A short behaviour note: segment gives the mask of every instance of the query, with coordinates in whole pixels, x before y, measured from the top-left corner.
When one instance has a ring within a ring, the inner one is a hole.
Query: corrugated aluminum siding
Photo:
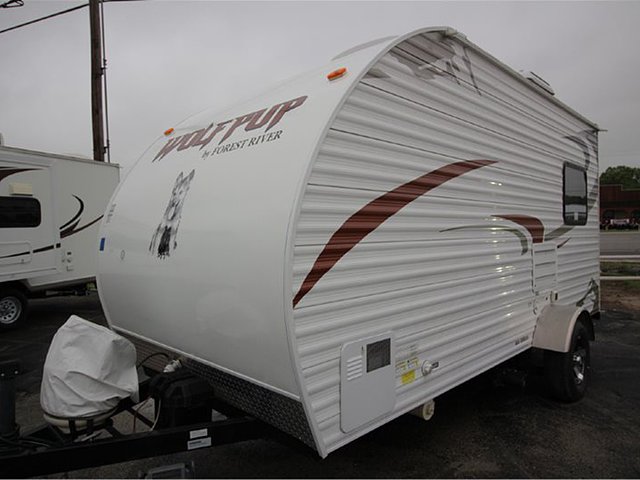
[[[532,236],[523,226],[498,216],[527,215],[541,220],[547,240],[562,244],[558,251],[558,289],[561,303],[576,304],[587,292],[590,279],[598,280],[597,208],[590,211],[587,227],[576,227],[566,232],[554,230],[562,226],[563,163],[588,164],[588,188],[592,205],[597,199],[597,152],[590,126],[550,101],[460,41],[432,33],[416,36],[396,46],[369,71],[344,104],[319,151],[304,197],[296,235],[292,295],[295,295],[326,243],[348,218],[372,200],[428,172],[459,161],[484,159],[498,162],[461,175],[423,195],[389,218],[344,256],[313,287],[294,309],[296,343],[307,389],[323,443],[330,452],[363,431],[346,435],[340,430],[339,363],[341,346],[346,342],[389,330],[396,332],[397,361],[418,353],[441,363],[433,374],[406,385],[397,378],[397,402],[392,417],[425,400],[441,393],[529,347],[534,326],[531,263]],[[584,301],[588,309],[594,308],[593,293]]]

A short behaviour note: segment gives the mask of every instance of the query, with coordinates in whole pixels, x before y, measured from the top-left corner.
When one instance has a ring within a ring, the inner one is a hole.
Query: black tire
[[[569,403],[578,401],[584,397],[591,378],[589,332],[584,324],[579,319],[574,326],[569,351],[565,353],[546,351],[544,356],[545,372],[551,395],[558,400]]]
[[[6,330],[15,328],[24,323],[27,316],[28,304],[28,300],[24,293],[17,289],[13,288],[8,288],[0,290],[0,330]]]

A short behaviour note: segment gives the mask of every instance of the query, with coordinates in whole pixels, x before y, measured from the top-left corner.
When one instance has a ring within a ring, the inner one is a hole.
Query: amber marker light
[[[174,129],[173,127],[168,129],[164,132],[165,137],[166,136],[167,136],[171,134],[172,132],[173,134]]]
[[[327,75],[327,79],[330,81],[337,79],[343,76],[347,71],[347,70],[344,66],[340,68],[335,70],[331,72]]]

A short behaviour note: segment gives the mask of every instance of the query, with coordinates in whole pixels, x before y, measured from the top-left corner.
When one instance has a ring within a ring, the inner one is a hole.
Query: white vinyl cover
[[[138,394],[138,380],[136,368],[136,352],[133,343],[108,329],[72,315],[54,336],[45,361],[40,398],[42,408],[47,414],[64,418],[90,417],[107,412],[117,406],[119,400]]]

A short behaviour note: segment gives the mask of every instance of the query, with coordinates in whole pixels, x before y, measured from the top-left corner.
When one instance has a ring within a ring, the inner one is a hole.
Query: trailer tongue
[[[153,372],[150,378],[140,369],[140,384],[136,367],[134,347],[128,340],[104,328],[73,315],[58,331],[51,344],[45,365],[41,390],[41,404],[47,424],[23,432],[15,422],[15,379],[21,373],[18,362],[0,362],[0,477],[25,477],[67,471],[188,450],[192,450],[265,437],[278,438],[278,434],[266,425],[219,401],[209,383],[184,369],[176,368],[178,361],[170,362],[174,371],[163,373]],[[132,432],[116,428],[113,418],[127,411],[134,419]],[[148,401],[154,401],[154,415],[150,419],[139,411]],[[212,420],[212,408],[218,412],[216,420]]]

